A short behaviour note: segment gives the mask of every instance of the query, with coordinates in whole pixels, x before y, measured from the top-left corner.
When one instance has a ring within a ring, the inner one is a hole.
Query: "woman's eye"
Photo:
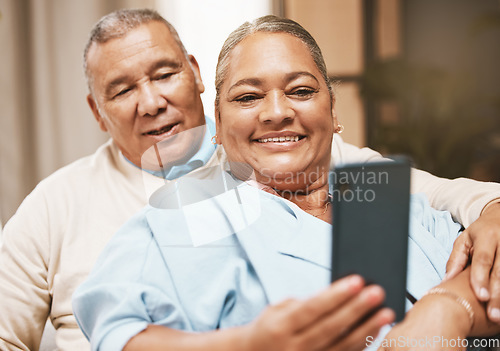
[[[315,92],[313,89],[301,88],[299,89],[297,89],[292,92],[292,95],[295,95],[301,97],[306,97],[311,95]]]

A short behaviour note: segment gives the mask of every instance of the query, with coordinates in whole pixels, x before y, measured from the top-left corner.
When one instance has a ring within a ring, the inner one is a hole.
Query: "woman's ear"
[[[337,116],[335,108],[336,98],[332,91],[330,91],[331,107],[331,113],[333,117],[334,126],[334,130],[336,130],[338,126],[338,123]]]
[[[332,109],[333,125],[333,129],[334,133],[336,133],[340,134],[343,132],[344,128],[344,126],[338,122],[338,119],[337,114],[334,107],[334,99],[332,102]]]
[[[334,131],[337,131],[339,125],[338,122],[337,114],[335,108],[335,97],[336,96],[332,95],[331,100],[331,112],[333,119],[333,125]]]

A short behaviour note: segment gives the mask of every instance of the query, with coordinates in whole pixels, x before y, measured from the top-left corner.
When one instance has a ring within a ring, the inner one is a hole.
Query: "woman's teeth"
[[[284,137],[280,137],[266,138],[258,139],[258,142],[262,143],[273,142],[287,142],[291,141],[292,142],[296,142],[299,140],[299,136],[286,136]]]

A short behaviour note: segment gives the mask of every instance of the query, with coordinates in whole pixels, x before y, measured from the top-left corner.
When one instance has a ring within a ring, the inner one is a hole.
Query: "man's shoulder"
[[[381,154],[367,147],[360,147],[349,143],[344,141],[340,135],[334,133],[332,144],[332,162],[337,165],[345,163],[362,163],[380,159],[382,158]]]
[[[47,183],[51,184],[55,182],[62,182],[70,180],[73,178],[85,178],[92,174],[103,170],[103,168],[110,167],[115,168],[117,151],[115,149],[116,147],[111,140],[102,145],[92,154],[80,158],[60,168],[42,180],[39,185]]]
[[[110,140],[97,149],[95,153],[78,159],[67,165],[60,168],[39,182],[28,197],[37,197],[40,195],[50,198],[57,198],[57,193],[66,193],[69,191],[74,194],[78,192],[85,192],[88,187],[103,178],[100,174],[109,173],[114,171],[118,172],[116,164],[116,150],[114,145]]]

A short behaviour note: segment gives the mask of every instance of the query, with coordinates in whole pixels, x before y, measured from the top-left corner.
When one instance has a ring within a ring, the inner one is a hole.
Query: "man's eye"
[[[131,88],[127,88],[125,89],[124,89],[120,91],[116,94],[115,93],[114,98],[121,96],[129,92],[130,90],[131,92]]]
[[[169,78],[174,74],[172,73],[167,73],[159,75],[154,79],[159,80],[164,80]]]

